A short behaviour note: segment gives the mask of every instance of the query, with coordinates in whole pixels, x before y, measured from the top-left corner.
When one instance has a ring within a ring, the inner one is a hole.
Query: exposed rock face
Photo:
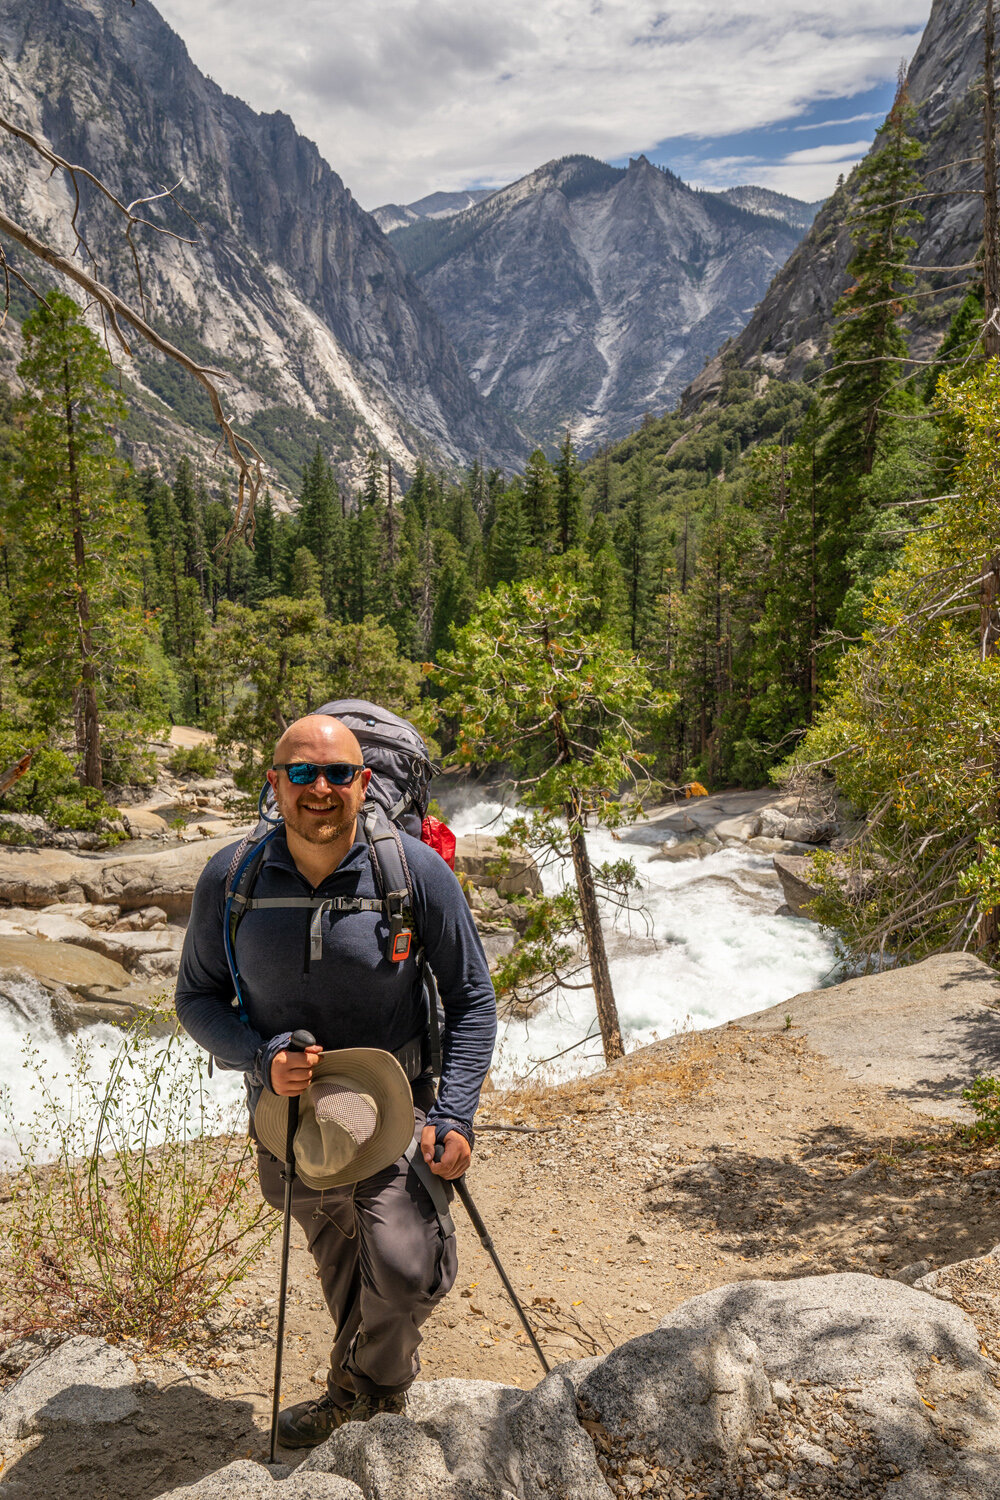
[[[981,155],[981,101],[976,81],[982,77],[984,7],[980,0],[934,0],[927,26],[908,71],[909,96],[917,111],[913,133],[926,149],[917,169],[935,194],[981,187],[982,167],[972,159]],[[845,269],[854,249],[845,225],[851,181],[823,206],[807,236],[777,275],[747,325],[726,354],[729,360],[795,378],[812,358],[828,349],[832,308],[849,281]],[[981,240],[982,202],[980,196],[931,196],[918,203],[925,220],[909,228],[918,245],[913,257],[917,265],[956,267],[974,260]],[[921,358],[932,350],[955,305],[948,295],[924,300],[912,323],[911,352]],[[694,407],[718,391],[722,370],[719,356],[698,376],[685,396],[684,407]],[[943,281],[962,281],[960,274]]]
[[[299,449],[305,458],[320,439],[345,472],[375,439],[407,467],[421,450],[462,463],[482,451],[495,461],[516,462],[523,450],[519,435],[478,397],[439,321],[371,218],[285,114],[259,115],[200,74],[177,36],[146,0],[124,7],[116,0],[43,0],[35,6],[0,0],[0,46],[5,62],[0,89],[3,112],[47,138],[58,153],[95,171],[125,201],[182,181],[177,197],[201,226],[196,245],[187,245],[142,231],[141,252],[153,315],[176,341],[230,372],[230,402],[244,430],[278,461]],[[7,139],[0,161],[0,189],[14,216],[37,230],[48,220],[65,225],[69,194],[61,173],[50,179],[30,151]],[[121,294],[135,297],[135,278],[119,224],[102,198],[86,196],[81,226]],[[210,433],[205,403],[180,372],[144,357],[133,373],[188,421]],[[152,206],[149,216],[188,236],[192,223],[170,206]]]
[[[996,1072],[1000,982],[995,971],[978,959],[960,952],[934,955],[917,964],[851,978],[835,986],[802,994],[734,1023],[750,1031],[779,1032],[792,1027],[807,1040],[809,1047],[844,1069],[851,1078],[874,1087],[882,1087],[923,1113],[967,1121],[972,1115],[960,1092],[974,1076]]]
[[[958,1307],[898,1282],[845,1273],[784,1282],[753,1281],[724,1286],[682,1304],[652,1332],[627,1342],[607,1356],[558,1367],[531,1392],[480,1381],[441,1380],[413,1387],[406,1417],[384,1415],[340,1428],[273,1492],[314,1497],[361,1495],[370,1500],[533,1500],[542,1494],[601,1500],[611,1496],[709,1494],[724,1499],[807,1494],[826,1500],[855,1493],[905,1495],[920,1500],[995,1500],[1000,1493],[994,1457],[1000,1434],[1000,1400],[973,1321]],[[272,1492],[254,1482],[264,1468],[240,1462],[161,1500],[240,1500]],[[352,1487],[328,1492],[320,1481],[335,1476]]]
[[[88,1428],[95,1424],[110,1424],[128,1418],[138,1410],[138,1376],[133,1359],[96,1337],[76,1336],[61,1344],[55,1351],[32,1363],[0,1400],[0,1437],[22,1439],[37,1433],[49,1433],[72,1427]]]
[[[533,437],[551,444],[570,423],[576,442],[586,447],[627,433],[648,410],[666,407],[725,340],[737,332],[803,232],[773,211],[753,212],[722,194],[697,192],[640,156],[624,171],[583,156],[549,164],[444,223],[418,225],[393,238],[439,314],[480,391],[530,425]]]

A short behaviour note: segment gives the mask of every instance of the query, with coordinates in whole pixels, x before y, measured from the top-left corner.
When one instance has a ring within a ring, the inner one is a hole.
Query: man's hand
[[[448,1132],[445,1137],[443,1154],[440,1161],[433,1160],[436,1147],[436,1128],[432,1125],[425,1125],[421,1134],[420,1150],[424,1160],[429,1166],[432,1172],[448,1180],[454,1180],[464,1175],[470,1163],[472,1151],[468,1142],[460,1132],[453,1130]]]
[[[280,1096],[289,1097],[301,1095],[308,1087],[311,1081],[312,1069],[322,1054],[323,1048],[318,1045],[307,1047],[304,1051],[282,1050],[275,1055],[271,1065],[271,1087],[274,1093]]]

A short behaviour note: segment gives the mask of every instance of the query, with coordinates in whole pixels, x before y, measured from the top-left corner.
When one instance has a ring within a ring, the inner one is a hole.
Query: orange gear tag
[[[400,962],[405,960],[409,957],[412,939],[412,933],[410,929],[404,929],[394,935],[391,956],[393,962]]]

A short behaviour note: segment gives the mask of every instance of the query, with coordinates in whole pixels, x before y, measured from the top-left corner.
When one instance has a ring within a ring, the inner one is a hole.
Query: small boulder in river
[[[505,856],[496,838],[480,833],[458,836],[456,843],[455,872],[466,875],[477,887],[489,887],[507,896],[540,894],[542,889],[540,876],[535,861],[529,852],[519,849],[506,853],[507,871],[501,875],[494,873],[492,867]]]

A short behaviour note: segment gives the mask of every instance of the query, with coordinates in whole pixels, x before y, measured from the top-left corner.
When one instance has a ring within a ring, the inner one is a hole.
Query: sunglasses
[[[277,771],[284,770],[293,785],[304,786],[313,784],[321,773],[330,786],[347,786],[353,784],[358,774],[366,768],[362,765],[343,762],[319,764],[305,762],[275,764],[272,768]]]

